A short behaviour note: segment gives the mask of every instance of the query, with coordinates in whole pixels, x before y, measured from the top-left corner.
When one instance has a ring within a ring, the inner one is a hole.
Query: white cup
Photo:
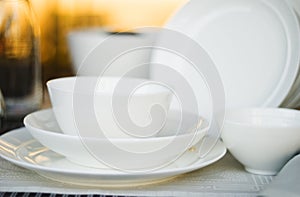
[[[106,73],[111,76],[120,76],[129,71],[136,66],[143,64],[149,63],[151,54],[151,48],[141,48],[144,46],[151,46],[155,40],[155,33],[151,32],[123,33],[115,33],[109,32],[107,29],[96,28],[92,29],[84,29],[70,32],[67,37],[68,45],[71,57],[74,72],[78,75],[83,76],[98,76],[106,69],[106,60],[112,60],[115,56],[114,52],[119,48],[131,49],[137,46],[142,47],[139,49],[133,50],[121,56],[117,57],[110,67],[111,69]],[[128,77],[148,78],[149,66],[145,66],[129,74]],[[84,69],[80,69],[83,64]],[[92,51],[93,55],[90,55]]]

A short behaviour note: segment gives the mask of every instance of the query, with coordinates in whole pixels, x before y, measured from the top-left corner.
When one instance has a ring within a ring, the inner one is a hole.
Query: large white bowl
[[[300,112],[295,110],[272,108],[263,108],[259,109],[239,109],[230,111],[227,113],[224,128],[222,132],[222,138],[226,146],[235,158],[243,164],[246,170],[254,174],[275,175],[291,157],[300,151]]]
[[[102,135],[102,137],[115,138],[138,136],[144,137],[154,135],[163,124],[167,115],[172,94],[168,89],[153,82],[146,80],[134,78],[100,77],[102,78],[90,77],[68,77],[51,80],[47,82],[50,98],[56,118],[60,127],[65,134],[72,135],[79,135],[87,137],[93,137]]]
[[[33,137],[46,147],[64,156],[71,161],[86,166],[98,168],[104,168],[115,167],[115,166],[101,161],[86,147],[86,143],[90,145],[105,147],[105,144],[110,142],[119,148],[125,151],[129,151],[142,154],[130,159],[126,157],[126,154],[112,155],[118,158],[118,166],[124,166],[124,169],[129,170],[135,170],[148,169],[163,166],[170,163],[175,159],[180,157],[186,150],[198,143],[205,135],[208,128],[208,124],[205,120],[201,125],[191,120],[195,120],[194,115],[184,113],[183,115],[187,117],[182,123],[183,128],[190,128],[190,129],[178,131],[178,116],[179,111],[174,111],[169,113],[167,124],[165,128],[160,132],[160,136],[144,139],[135,139],[129,138],[115,139],[83,139],[77,136],[74,136],[63,134],[57,123],[52,110],[48,109],[32,113],[25,117],[24,122],[25,126],[29,130]],[[110,149],[107,149],[102,156],[113,154]],[[195,161],[198,157],[190,159]],[[154,154],[146,154],[152,152]],[[164,151],[159,151],[165,149]]]

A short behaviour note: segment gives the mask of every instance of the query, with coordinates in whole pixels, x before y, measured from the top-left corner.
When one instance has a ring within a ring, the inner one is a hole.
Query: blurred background
[[[7,131],[18,127],[23,126],[23,117],[30,112],[38,110],[42,106],[43,108],[50,107],[49,97],[47,94],[46,81],[56,78],[75,75],[83,60],[91,49],[104,37],[106,38],[113,32],[122,32],[141,27],[162,27],[175,11],[185,4],[188,0],[75,0],[53,0],[49,1],[39,0],[27,0],[25,1],[0,1],[0,58],[1,62],[0,79],[0,132]],[[131,32],[120,35],[115,41],[117,47],[120,40],[124,43],[151,41],[150,37],[145,37]],[[92,35],[86,33],[84,39],[72,36],[72,43],[75,47],[68,45],[71,33],[94,29],[101,30]],[[40,32],[41,74],[40,71],[40,62],[39,53],[35,53],[37,48],[36,36],[38,33],[35,28],[36,24],[33,19],[36,18],[40,28]],[[123,67],[119,67],[115,74],[127,66],[123,66],[123,61],[130,65],[136,63],[136,56],[130,58],[120,60]],[[107,56],[106,51],[109,55],[110,49],[100,52],[103,56]],[[32,17],[32,7],[37,17]],[[91,66],[101,70],[102,67]],[[40,83],[40,73],[42,77],[42,83]],[[139,55],[142,59],[147,56]],[[89,72],[94,74],[94,69]],[[150,59],[150,52],[148,56]]]
[[[41,42],[42,68],[43,84],[49,79],[56,77],[68,76],[74,74],[71,68],[70,56],[68,50],[66,37],[69,31],[90,27],[108,27],[116,31],[122,31],[138,27],[147,26],[163,26],[164,24],[174,12],[184,4],[188,0],[101,0],[53,0],[49,1],[31,0],[33,8],[35,11],[41,30]]]

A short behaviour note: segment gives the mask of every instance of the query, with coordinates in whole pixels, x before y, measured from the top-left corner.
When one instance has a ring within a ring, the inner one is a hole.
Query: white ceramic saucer
[[[47,148],[64,156],[71,161],[84,166],[98,168],[109,168],[145,171],[147,169],[160,168],[167,165],[201,140],[205,135],[209,127],[206,121],[201,119],[202,124],[197,124],[198,116],[186,113],[182,113],[185,117],[180,126],[179,111],[169,111],[165,127],[159,132],[157,137],[145,138],[114,138],[110,139],[102,138],[89,138],[67,135],[60,130],[52,110],[48,109],[35,112],[30,114],[25,117],[24,122],[25,126],[34,138]],[[196,133],[193,128],[198,128]],[[101,152],[95,152],[99,150],[104,150]],[[112,154],[114,160],[110,159]],[[114,151],[116,147],[118,151]]]
[[[106,169],[97,169],[80,166],[68,161],[66,158],[48,149],[35,140],[25,128],[14,130],[5,134],[0,137],[0,156],[5,159],[17,165],[34,171],[43,176],[57,181],[79,185],[93,186],[114,187],[127,187],[155,183],[163,181],[185,173],[191,172],[212,164],[222,158],[226,154],[226,149],[221,141],[219,142],[205,158],[199,159],[191,165],[181,167],[186,157],[182,157],[182,158],[166,168],[155,171],[144,173],[127,173],[119,171]]]

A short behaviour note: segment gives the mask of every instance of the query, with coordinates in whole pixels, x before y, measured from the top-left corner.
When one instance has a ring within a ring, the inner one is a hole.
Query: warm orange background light
[[[40,0],[30,0],[35,11],[41,28],[41,49],[43,66],[55,73],[64,69],[68,70],[70,62],[68,59],[68,53],[66,41],[66,36],[69,31],[80,28],[93,27],[105,27],[115,31],[127,31],[138,27],[153,26],[163,26],[173,13],[189,0],[52,0],[48,1]]]
[[[171,14],[188,0],[102,0],[101,3],[107,10],[107,18],[106,25],[116,29],[124,30],[138,27],[143,26],[161,26],[167,21]]]
[[[36,12],[42,23],[46,23],[47,13],[49,13],[49,9],[52,9],[56,7],[56,12],[59,14],[71,15],[75,16],[96,15],[101,15],[105,20],[105,25],[117,28],[124,28],[128,29],[143,26],[162,26],[174,11],[189,0],[57,0],[47,1],[35,0],[31,0],[34,8]]]

